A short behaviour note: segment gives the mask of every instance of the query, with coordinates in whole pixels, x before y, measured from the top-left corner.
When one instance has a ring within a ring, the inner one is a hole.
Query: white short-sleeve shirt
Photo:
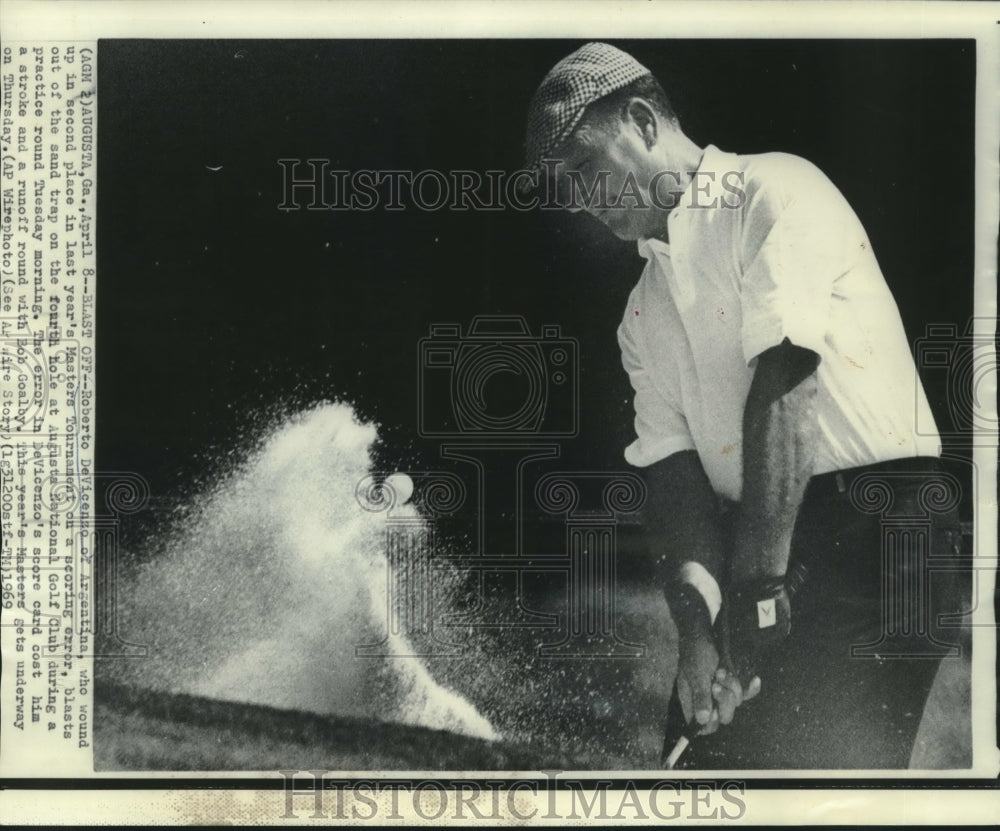
[[[636,439],[625,449],[626,461],[644,467],[682,450],[696,449],[716,493],[738,501],[742,484],[742,417],[758,354],[787,339],[818,354],[816,474],[917,455],[938,456],[941,448],[937,435],[918,435],[915,423],[933,424],[897,308],[860,221],[836,187],[810,162],[789,154],[734,155],[708,145],[698,171],[667,220],[670,244],[654,239],[640,240],[639,251],[648,262],[630,297],[618,333],[623,363],[634,389]]]

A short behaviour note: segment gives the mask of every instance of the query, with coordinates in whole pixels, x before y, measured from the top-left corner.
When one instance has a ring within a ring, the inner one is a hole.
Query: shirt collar
[[[657,253],[670,256],[671,244],[654,237],[637,239],[638,254],[650,261]],[[674,220],[671,227],[671,240],[676,234],[676,229],[680,224],[674,218],[680,216],[677,208],[686,204],[691,204],[692,190],[696,178],[692,176],[683,192],[678,199],[677,206],[668,214],[667,222]],[[720,158],[724,153],[715,146],[709,143],[704,150],[697,171],[699,172],[717,169]]]
[[[657,254],[670,255],[670,244],[659,239],[650,237],[651,238],[641,238],[637,240],[638,251],[641,256],[647,260],[652,260]]]

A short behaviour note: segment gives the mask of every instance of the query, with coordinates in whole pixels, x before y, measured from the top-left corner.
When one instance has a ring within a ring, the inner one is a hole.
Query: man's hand
[[[752,581],[730,586],[724,602],[726,635],[726,653],[730,658],[732,667],[740,677],[746,679],[755,675],[759,657],[779,646],[789,633],[791,626],[791,592],[784,578]]]
[[[715,674],[719,668],[719,655],[710,631],[706,632],[699,631],[686,633],[680,636],[677,676],[677,689],[685,720],[689,724],[696,722],[704,727],[703,732],[714,732],[718,725],[719,717],[713,702],[712,689]]]
[[[704,602],[693,588],[686,587],[675,593],[671,609],[679,630],[679,653],[677,677],[677,690],[686,722],[702,725],[699,735],[707,735],[715,732],[719,726],[731,723],[739,706],[757,695],[761,686],[759,678],[752,679],[745,689],[739,678],[733,671],[725,651],[720,655],[708,612]]]

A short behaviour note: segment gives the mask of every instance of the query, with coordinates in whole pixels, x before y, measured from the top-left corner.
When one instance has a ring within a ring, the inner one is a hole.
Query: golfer
[[[840,192],[820,170],[802,158],[782,153],[738,155],[686,137],[662,86],[635,58],[608,44],[588,43],[561,61],[545,76],[530,105],[526,142],[529,168],[538,172],[545,199],[594,218],[620,239],[635,240],[646,264],[626,306],[618,332],[623,364],[634,389],[635,438],[624,451],[627,462],[644,470],[649,488],[647,534],[679,640],[679,659],[667,732],[697,731],[683,766],[715,768],[906,768],[941,653],[940,638],[931,630],[948,596],[917,554],[884,546],[885,515],[875,499],[887,493],[894,511],[928,517],[930,556],[958,554],[961,535],[953,494],[928,504],[927,487],[951,481],[939,469],[940,437],[917,432],[916,424],[933,424],[897,309],[862,225]]]

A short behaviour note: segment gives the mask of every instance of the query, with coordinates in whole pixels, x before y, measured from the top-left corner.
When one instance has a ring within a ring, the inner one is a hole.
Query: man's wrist
[[[695,588],[703,599],[709,612],[710,622],[714,624],[722,604],[722,595],[718,583],[711,573],[700,563],[696,561],[689,561],[682,564],[678,573],[680,581]]]
[[[760,534],[753,532],[738,532],[736,536],[738,540],[743,540],[742,544],[738,543],[732,552],[730,580],[734,583],[748,583],[782,578],[786,571],[790,554],[790,540],[776,540],[763,544],[759,542]],[[758,540],[757,544],[746,544],[754,539]]]
[[[664,592],[671,613],[681,638],[697,634],[711,634],[713,622],[707,605],[704,598],[698,590],[690,584],[676,579],[665,587]]]
[[[726,597],[728,619],[733,632],[756,639],[782,637],[790,631],[791,621],[790,597],[784,577],[769,577],[735,583],[730,586]]]

